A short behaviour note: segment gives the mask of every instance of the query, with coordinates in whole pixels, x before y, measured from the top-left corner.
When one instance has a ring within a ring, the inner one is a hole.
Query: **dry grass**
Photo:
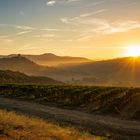
[[[94,137],[94,136],[87,133],[81,132],[80,131],[75,129],[75,128],[66,127],[62,127],[58,125],[45,121],[40,119],[27,117],[28,116],[19,115],[13,112],[9,112],[2,110],[0,110],[0,140],[100,140],[102,139],[98,137]]]

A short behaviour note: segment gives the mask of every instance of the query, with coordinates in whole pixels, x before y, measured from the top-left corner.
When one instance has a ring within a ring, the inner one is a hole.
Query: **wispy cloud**
[[[91,32],[91,31],[97,33],[106,34],[110,34],[118,32],[126,32],[133,29],[140,28],[140,22],[138,21],[134,21],[132,20],[115,22],[111,22],[105,19],[97,18],[88,17],[92,14],[87,14],[83,15],[78,16],[80,17],[68,18],[62,18],[60,19],[63,23],[72,25],[77,26],[82,26],[84,31],[85,29],[86,31]],[[88,28],[90,28],[89,31],[88,30]]]
[[[125,20],[113,21],[113,22],[106,19],[100,18],[93,18],[95,17],[91,15],[98,13],[106,11],[104,10],[100,10],[95,12],[82,14],[76,17],[68,18],[69,17],[62,18],[60,19],[62,23],[69,25],[73,25],[73,28],[79,29],[79,26],[81,32],[77,40],[80,41],[86,41],[99,35],[106,35],[118,33],[125,32],[127,32],[131,30],[138,29],[140,28],[140,23],[139,21],[131,20]]]
[[[30,26],[19,25],[13,24],[0,24],[0,27],[5,28],[5,32],[2,38],[2,35],[0,38],[2,39],[3,37],[3,40],[6,39],[4,40],[8,39],[8,40],[14,37],[20,36],[26,34],[30,33],[38,29]],[[8,31],[8,34],[7,32],[7,28],[11,28],[11,32]]]
[[[66,4],[74,2],[80,2],[82,0],[50,0],[46,2],[47,7],[48,6],[52,6],[56,4]]]
[[[107,22],[109,23],[105,25],[107,26],[101,27],[99,27],[95,29],[95,33],[96,32],[104,34],[110,34],[120,32],[126,32],[130,30],[140,28],[140,22],[138,21],[120,21],[122,22],[117,22],[111,23]]]
[[[77,32],[77,29],[73,29],[65,28],[44,28],[39,30],[41,30],[41,31],[54,32]]]
[[[35,30],[35,28],[34,27],[26,26],[15,25],[15,26],[17,29],[28,30]]]
[[[106,12],[108,9],[100,9],[92,12],[86,13],[84,13],[78,16],[71,18],[66,17],[60,18],[61,22],[65,23],[66,24],[76,25],[79,26],[79,24],[83,23],[83,25],[85,21],[85,23],[89,22],[88,23],[92,21],[93,22],[97,22],[90,19],[91,17],[92,16]],[[99,21],[99,19],[96,19],[97,20]],[[95,20],[95,18],[93,19]]]
[[[37,35],[34,37],[41,38],[53,38],[57,35],[53,34],[40,34],[42,35]]]
[[[31,32],[30,30],[26,31],[22,31],[17,33],[17,35],[22,35],[27,34]]]
[[[60,18],[61,22],[66,24],[77,25],[79,24],[76,22],[75,23],[73,19],[70,19],[66,17],[63,18]]]
[[[91,34],[87,33],[83,33],[78,37],[77,41],[88,41],[96,36],[96,35]]]
[[[0,24],[0,26],[5,27],[9,27],[23,30],[35,30],[36,28],[29,26],[22,25],[10,24]]]
[[[62,31],[60,29],[56,28],[44,28],[40,30],[42,30],[42,31],[55,32]]]
[[[81,14],[80,17],[86,17],[98,14],[102,13],[108,10],[106,9],[101,9],[93,12]]]

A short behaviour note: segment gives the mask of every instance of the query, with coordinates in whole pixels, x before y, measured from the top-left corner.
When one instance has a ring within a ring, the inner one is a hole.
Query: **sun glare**
[[[129,56],[136,57],[140,56],[140,46],[131,46],[127,48],[126,55]]]

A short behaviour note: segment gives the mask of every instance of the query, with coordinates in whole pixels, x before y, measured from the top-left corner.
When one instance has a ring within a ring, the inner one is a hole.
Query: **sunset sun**
[[[136,57],[140,56],[140,46],[130,46],[127,48],[126,55],[129,56]]]

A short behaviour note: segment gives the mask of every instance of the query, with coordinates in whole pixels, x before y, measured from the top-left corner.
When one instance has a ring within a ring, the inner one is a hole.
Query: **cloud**
[[[140,23],[139,21],[131,20],[125,20],[113,21],[113,22],[106,19],[100,18],[95,18],[91,16],[95,13],[106,11],[104,10],[99,10],[99,11],[91,13],[88,13],[82,14],[79,16],[70,18],[68,17],[62,18],[60,19],[62,23],[69,25],[73,25],[73,29],[74,28],[80,31],[80,34],[77,40],[80,41],[86,41],[91,39],[92,38],[102,35],[106,35],[118,33],[124,32],[128,32],[128,31],[140,28]]]
[[[76,26],[78,26],[75,28],[80,27],[82,27],[84,32],[91,32],[91,31],[95,33],[106,34],[110,34],[120,32],[126,32],[130,30],[140,28],[140,23],[139,21],[135,21],[131,20],[125,21],[111,22],[105,19],[99,18],[89,17],[93,14],[96,13],[97,12],[91,13],[81,15],[77,17],[69,18],[67,17],[59,19],[65,24]],[[101,11],[97,11],[98,14],[98,12],[102,12],[105,10],[99,10]],[[89,28],[91,29],[88,29]]]
[[[108,23],[105,19],[91,18],[87,17],[89,18],[85,17],[87,18],[83,17],[82,17],[78,16],[80,17],[69,18],[67,17],[59,19],[62,20],[60,21],[66,24],[69,24],[77,26],[86,26],[84,27],[91,26],[96,26],[94,27],[99,26],[104,26],[108,25]]]
[[[40,34],[42,35],[37,35],[34,37],[41,38],[54,38],[55,36],[55,34]]]
[[[44,28],[40,30],[42,30],[42,31],[55,32],[62,31],[60,29],[54,28]]]
[[[0,24],[0,27],[7,29],[5,28],[11,28],[11,32],[8,32],[8,34],[6,29],[4,34],[6,35],[3,35],[3,40],[4,39],[11,39],[11,38],[19,36],[33,32],[34,30],[38,30],[39,29],[29,26],[20,25],[12,24]],[[1,39],[2,37],[2,36],[0,37]]]
[[[96,36],[92,34],[88,34],[84,33],[86,34],[81,34],[77,40],[78,41],[88,41],[94,37]]]
[[[63,29],[65,28],[44,28],[39,30],[41,30],[41,31],[54,32],[78,32],[76,31],[78,30],[74,29],[69,28],[71,29],[67,28]]]
[[[35,30],[36,28],[29,26],[20,25],[12,24],[0,24],[1,27],[9,27],[23,30]]]
[[[84,13],[76,17],[70,18],[66,17],[60,18],[61,22],[66,23],[64,24],[69,24],[78,26],[80,26],[78,25],[83,23],[84,25],[84,21],[86,23],[92,22],[96,22],[95,23],[100,21],[102,24],[102,20],[98,19],[93,18],[95,19],[93,20],[91,20],[91,16],[93,16],[99,14],[100,14],[107,11],[107,9],[99,9],[99,10],[92,12],[88,13]],[[99,21],[96,21],[97,20]]]
[[[108,26],[105,26],[101,28],[101,27],[95,29],[96,32],[104,34],[109,34],[121,32],[127,32],[127,31],[135,29],[140,28],[140,22],[136,21],[122,21],[120,22],[109,23],[111,24],[108,23]]]
[[[76,2],[80,2],[82,0],[49,0],[51,1],[47,1],[46,4],[48,6],[52,6],[56,4],[64,4]]]
[[[17,29],[28,30],[34,30],[35,28],[34,27],[26,26],[14,25]]]
[[[108,10],[106,9],[101,9],[94,12],[86,13],[80,15],[80,17],[86,17],[98,14],[102,13]]]
[[[32,31],[29,30],[27,31],[22,31],[17,33],[17,35],[21,35],[30,33]]]
[[[48,5],[46,6],[52,6],[57,2],[53,0],[52,0],[50,2],[49,0],[46,4]]]
[[[65,23],[65,24],[78,25],[78,23],[74,22],[73,19],[70,19],[66,17],[62,18],[60,18],[61,22]]]

